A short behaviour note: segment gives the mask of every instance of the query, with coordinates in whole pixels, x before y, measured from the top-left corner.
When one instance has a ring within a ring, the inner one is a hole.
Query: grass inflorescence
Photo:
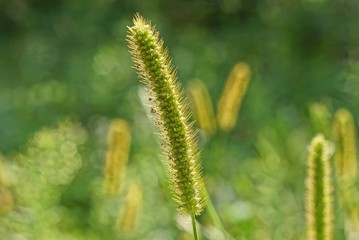
[[[307,239],[310,240],[332,240],[332,223],[333,219],[332,198],[332,191],[330,163],[328,143],[322,134],[318,134],[311,142],[307,165],[307,171],[306,188],[307,192],[306,195]]]
[[[127,122],[123,120],[115,120],[110,123],[107,139],[108,143],[108,148],[106,154],[105,180],[104,187],[105,192],[110,196],[114,196],[118,194],[120,189],[123,178],[125,173],[125,169],[129,158],[129,154],[131,141],[131,134]]]
[[[249,65],[245,63],[237,63],[232,69],[228,78],[223,92],[220,99],[217,107],[218,113],[217,119],[219,128],[225,131],[229,131],[234,128],[237,121],[239,111],[241,107],[242,101],[246,93],[250,78],[251,73]]]
[[[142,81],[146,84],[150,98],[155,103],[150,112],[154,113],[156,124],[162,137],[164,154],[167,160],[169,177],[171,182],[171,188],[180,213],[191,216],[199,215],[202,211],[205,205],[204,183],[201,172],[201,168],[197,148],[196,134],[192,129],[193,123],[189,121],[190,115],[188,108],[187,101],[184,97],[180,89],[175,72],[167,53],[163,46],[163,41],[159,38],[159,34],[149,21],[137,14],[133,21],[133,26],[129,28],[128,37],[129,47],[135,63],[135,66]]]

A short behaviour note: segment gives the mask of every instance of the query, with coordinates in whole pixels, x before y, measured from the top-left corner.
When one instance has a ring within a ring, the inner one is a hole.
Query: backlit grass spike
[[[249,65],[245,63],[239,63],[234,66],[229,75],[223,92],[218,103],[217,109],[218,111],[217,119],[219,128],[225,131],[229,131],[233,129],[236,123],[243,99],[246,93],[250,78],[251,73]]]
[[[163,41],[159,38],[159,34],[147,19],[146,20],[137,14],[134,18],[132,27],[129,27],[128,36],[129,47],[139,76],[146,85],[150,98],[154,105],[151,109],[162,138],[164,154],[167,159],[168,171],[175,202],[176,202],[180,213],[193,217],[201,213],[205,204],[204,186],[199,159],[199,154],[197,150],[197,144],[196,135],[192,128],[193,123],[189,121],[190,116],[190,112],[187,105],[187,101],[184,97],[180,89],[175,72],[167,53],[163,46]]]
[[[129,187],[129,191],[128,193],[122,209],[120,209],[119,217],[118,222],[120,229],[126,232],[128,232],[132,231],[135,227],[139,219],[142,206],[143,196],[143,185],[137,182],[133,182]]]
[[[188,84],[188,90],[190,98],[191,105],[200,128],[210,135],[214,134],[216,130],[216,120],[214,114],[213,106],[207,87],[201,80],[197,79]]]
[[[357,172],[357,160],[356,137],[356,131],[354,121],[352,116],[350,112],[346,109],[343,108],[338,110],[335,114],[333,125],[333,135],[335,142],[336,146],[335,159],[335,166],[336,174],[339,180],[343,180],[350,185],[355,183]]]
[[[122,183],[125,172],[125,169],[129,158],[129,154],[131,141],[131,136],[129,127],[126,121],[122,120],[115,120],[110,123],[107,139],[108,143],[108,148],[106,154],[105,180],[104,185],[104,189],[106,193],[110,196],[114,196],[118,194]]]
[[[331,174],[328,144],[323,135],[319,133],[311,142],[307,164],[306,194],[306,208],[307,230],[307,240],[332,240],[332,223],[333,219],[332,194]]]

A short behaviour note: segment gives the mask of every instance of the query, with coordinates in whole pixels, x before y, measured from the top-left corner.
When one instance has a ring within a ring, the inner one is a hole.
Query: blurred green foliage
[[[309,107],[316,102],[324,104],[328,110],[325,117],[330,121],[335,110],[344,106],[352,112],[356,127],[359,110],[359,28],[359,2],[352,0],[244,0],[152,1],[98,0],[86,1],[2,0],[0,5],[0,151],[5,157],[5,165],[15,180],[8,187],[14,196],[14,208],[8,213],[0,216],[0,239],[191,239],[186,220],[176,215],[165,175],[165,169],[159,157],[160,149],[158,139],[141,103],[142,88],[133,69],[125,38],[127,29],[136,11],[156,24],[177,67],[180,81],[184,87],[194,78],[199,78],[205,83],[213,102],[217,103],[231,68],[239,61],[248,63],[251,68],[252,78],[235,129],[228,133],[219,132],[210,138],[200,131],[200,144],[207,187],[227,231],[238,239],[305,239],[304,194],[305,165],[307,145],[318,130]],[[118,225],[118,217],[129,191],[128,187],[116,199],[103,196],[102,186],[108,124],[115,118],[125,119],[131,125],[132,143],[126,178],[129,187],[134,180],[143,183],[143,207],[137,224],[132,232],[124,232]],[[349,234],[346,229],[342,208],[336,207],[335,239],[345,239]],[[199,217],[205,239],[220,239],[206,215]],[[61,126],[70,121],[73,128],[61,131]],[[318,129],[328,132],[332,129]]]

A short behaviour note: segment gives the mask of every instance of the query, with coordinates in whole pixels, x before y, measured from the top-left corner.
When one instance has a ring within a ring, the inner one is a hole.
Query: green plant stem
[[[196,223],[195,216],[192,215],[191,217],[193,230],[194,239],[197,240],[199,240],[198,232]]]
[[[214,206],[210,196],[209,195],[207,189],[205,189],[205,193],[207,201],[206,210],[213,223],[215,227],[221,231],[224,235],[225,239],[229,240],[233,240],[234,238],[226,231],[222,222]]]
[[[216,227],[222,231],[224,230],[224,227],[220,219],[218,214],[217,213],[216,209],[215,209],[211,199],[206,188],[205,192],[207,199],[207,210],[209,215],[213,222]]]

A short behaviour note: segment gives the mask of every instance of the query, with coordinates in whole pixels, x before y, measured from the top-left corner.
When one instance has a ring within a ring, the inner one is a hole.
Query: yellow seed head
[[[331,174],[328,147],[326,140],[322,134],[318,134],[311,142],[307,164],[306,194],[306,208],[307,230],[307,240],[332,240],[333,203],[332,194],[333,188],[331,182]]]
[[[349,184],[354,183],[356,179],[357,169],[357,160],[356,137],[356,131],[353,118],[351,114],[348,110],[344,109],[339,109],[336,113],[334,118],[333,129],[333,136],[335,140],[336,147],[335,158],[335,162],[336,174],[339,179],[344,181]]]
[[[105,178],[104,189],[108,195],[113,196],[117,195],[119,192],[123,178],[125,173],[125,169],[129,158],[129,154],[131,141],[131,136],[130,132],[129,127],[126,121],[122,120],[115,120],[110,123],[108,134],[108,146],[106,156]]]
[[[130,185],[130,186],[128,194],[125,201],[124,206],[120,211],[118,222],[119,222],[120,229],[121,229],[126,232],[133,230],[139,218],[140,213],[141,211],[143,199],[143,188],[141,184],[134,182]]]
[[[217,107],[218,109],[217,121],[220,128],[225,131],[229,131],[234,128],[235,124],[236,124],[242,101],[246,93],[247,88],[250,78],[250,67],[245,63],[237,63],[233,68],[228,78],[223,92],[220,99]]]
[[[133,26],[129,27],[128,38],[129,45],[139,76],[146,85],[150,96],[154,104],[151,111],[155,118],[156,123],[163,141],[163,151],[167,159],[168,171],[175,202],[177,203],[178,209],[182,214],[193,216],[201,213],[205,204],[204,183],[201,172],[201,168],[197,148],[196,135],[191,128],[193,124],[189,120],[190,115],[188,110],[187,101],[184,97],[180,89],[175,72],[167,53],[163,46],[163,41],[159,39],[159,34],[150,22],[138,15],[136,15],[133,21]]]
[[[216,129],[216,120],[214,114],[213,105],[206,86],[201,80],[195,80],[190,82],[188,86],[188,91],[190,95],[191,105],[194,112],[195,117],[199,124],[199,127],[209,134],[211,135],[215,133]]]

